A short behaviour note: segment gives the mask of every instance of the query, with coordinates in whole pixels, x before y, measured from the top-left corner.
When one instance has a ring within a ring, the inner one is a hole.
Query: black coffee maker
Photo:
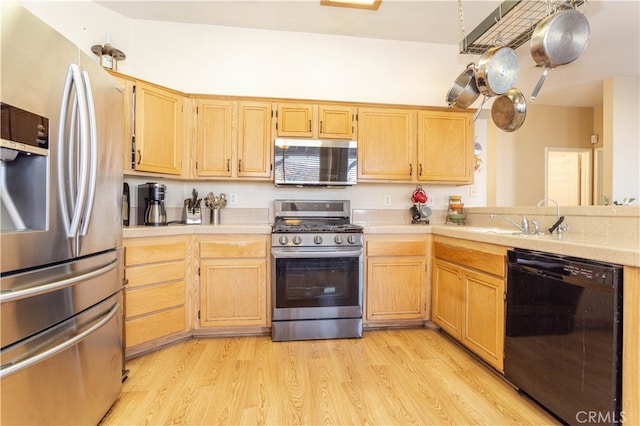
[[[164,184],[152,183],[147,183],[138,186],[138,200],[137,223],[139,225],[143,224],[146,226],[163,226],[167,225],[167,219],[165,207],[165,199],[166,187]]]

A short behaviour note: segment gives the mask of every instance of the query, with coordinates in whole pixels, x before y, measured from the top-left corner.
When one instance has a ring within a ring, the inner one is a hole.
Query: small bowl
[[[448,218],[453,221],[462,221],[466,219],[466,213],[452,213],[448,215]]]
[[[463,203],[452,203],[450,204],[449,205],[449,209],[456,213],[463,213],[464,205]]]

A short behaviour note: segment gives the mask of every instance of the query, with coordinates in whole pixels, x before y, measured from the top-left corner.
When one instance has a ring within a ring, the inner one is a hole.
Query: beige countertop
[[[226,234],[271,234],[271,226],[268,224],[241,224],[235,223],[233,224],[209,225],[196,225],[174,224],[163,226],[141,226],[123,227],[123,238],[130,238],[153,237],[164,236],[187,235]]]
[[[632,238],[627,239],[623,238],[567,232],[560,237],[553,235],[516,235],[488,232],[486,227],[481,227],[450,225],[440,225],[407,224],[403,225],[364,225],[364,234],[400,234],[429,233],[457,238],[490,243],[504,246],[536,250],[631,266],[640,267],[640,247],[636,239]],[[271,228],[269,224],[234,224],[216,225],[193,225],[175,224],[159,227],[136,226],[123,228],[123,238],[132,238],[185,235],[228,234],[271,234]]]
[[[631,266],[640,267],[640,247],[635,239],[583,234],[567,232],[560,237],[556,235],[538,235],[506,234],[486,231],[494,228],[451,225],[377,225],[365,226],[365,234],[426,233],[495,244],[510,247],[542,251]],[[511,231],[507,228],[499,228],[504,231]]]

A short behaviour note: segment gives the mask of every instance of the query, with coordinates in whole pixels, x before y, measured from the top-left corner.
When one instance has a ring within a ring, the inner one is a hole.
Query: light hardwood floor
[[[272,342],[269,336],[194,339],[127,361],[130,374],[117,401],[102,421],[102,425],[158,425],[163,424],[206,425],[220,424],[277,425],[365,425],[449,424],[534,425],[559,424],[532,402],[518,393],[495,374],[439,332],[422,329],[366,330],[362,339]]]

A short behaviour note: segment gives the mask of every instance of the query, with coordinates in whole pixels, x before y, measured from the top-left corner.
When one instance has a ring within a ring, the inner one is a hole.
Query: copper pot
[[[515,88],[511,88],[504,94],[496,98],[492,106],[491,116],[497,127],[506,132],[512,132],[520,128],[525,121],[527,108],[525,98],[521,91]]]

